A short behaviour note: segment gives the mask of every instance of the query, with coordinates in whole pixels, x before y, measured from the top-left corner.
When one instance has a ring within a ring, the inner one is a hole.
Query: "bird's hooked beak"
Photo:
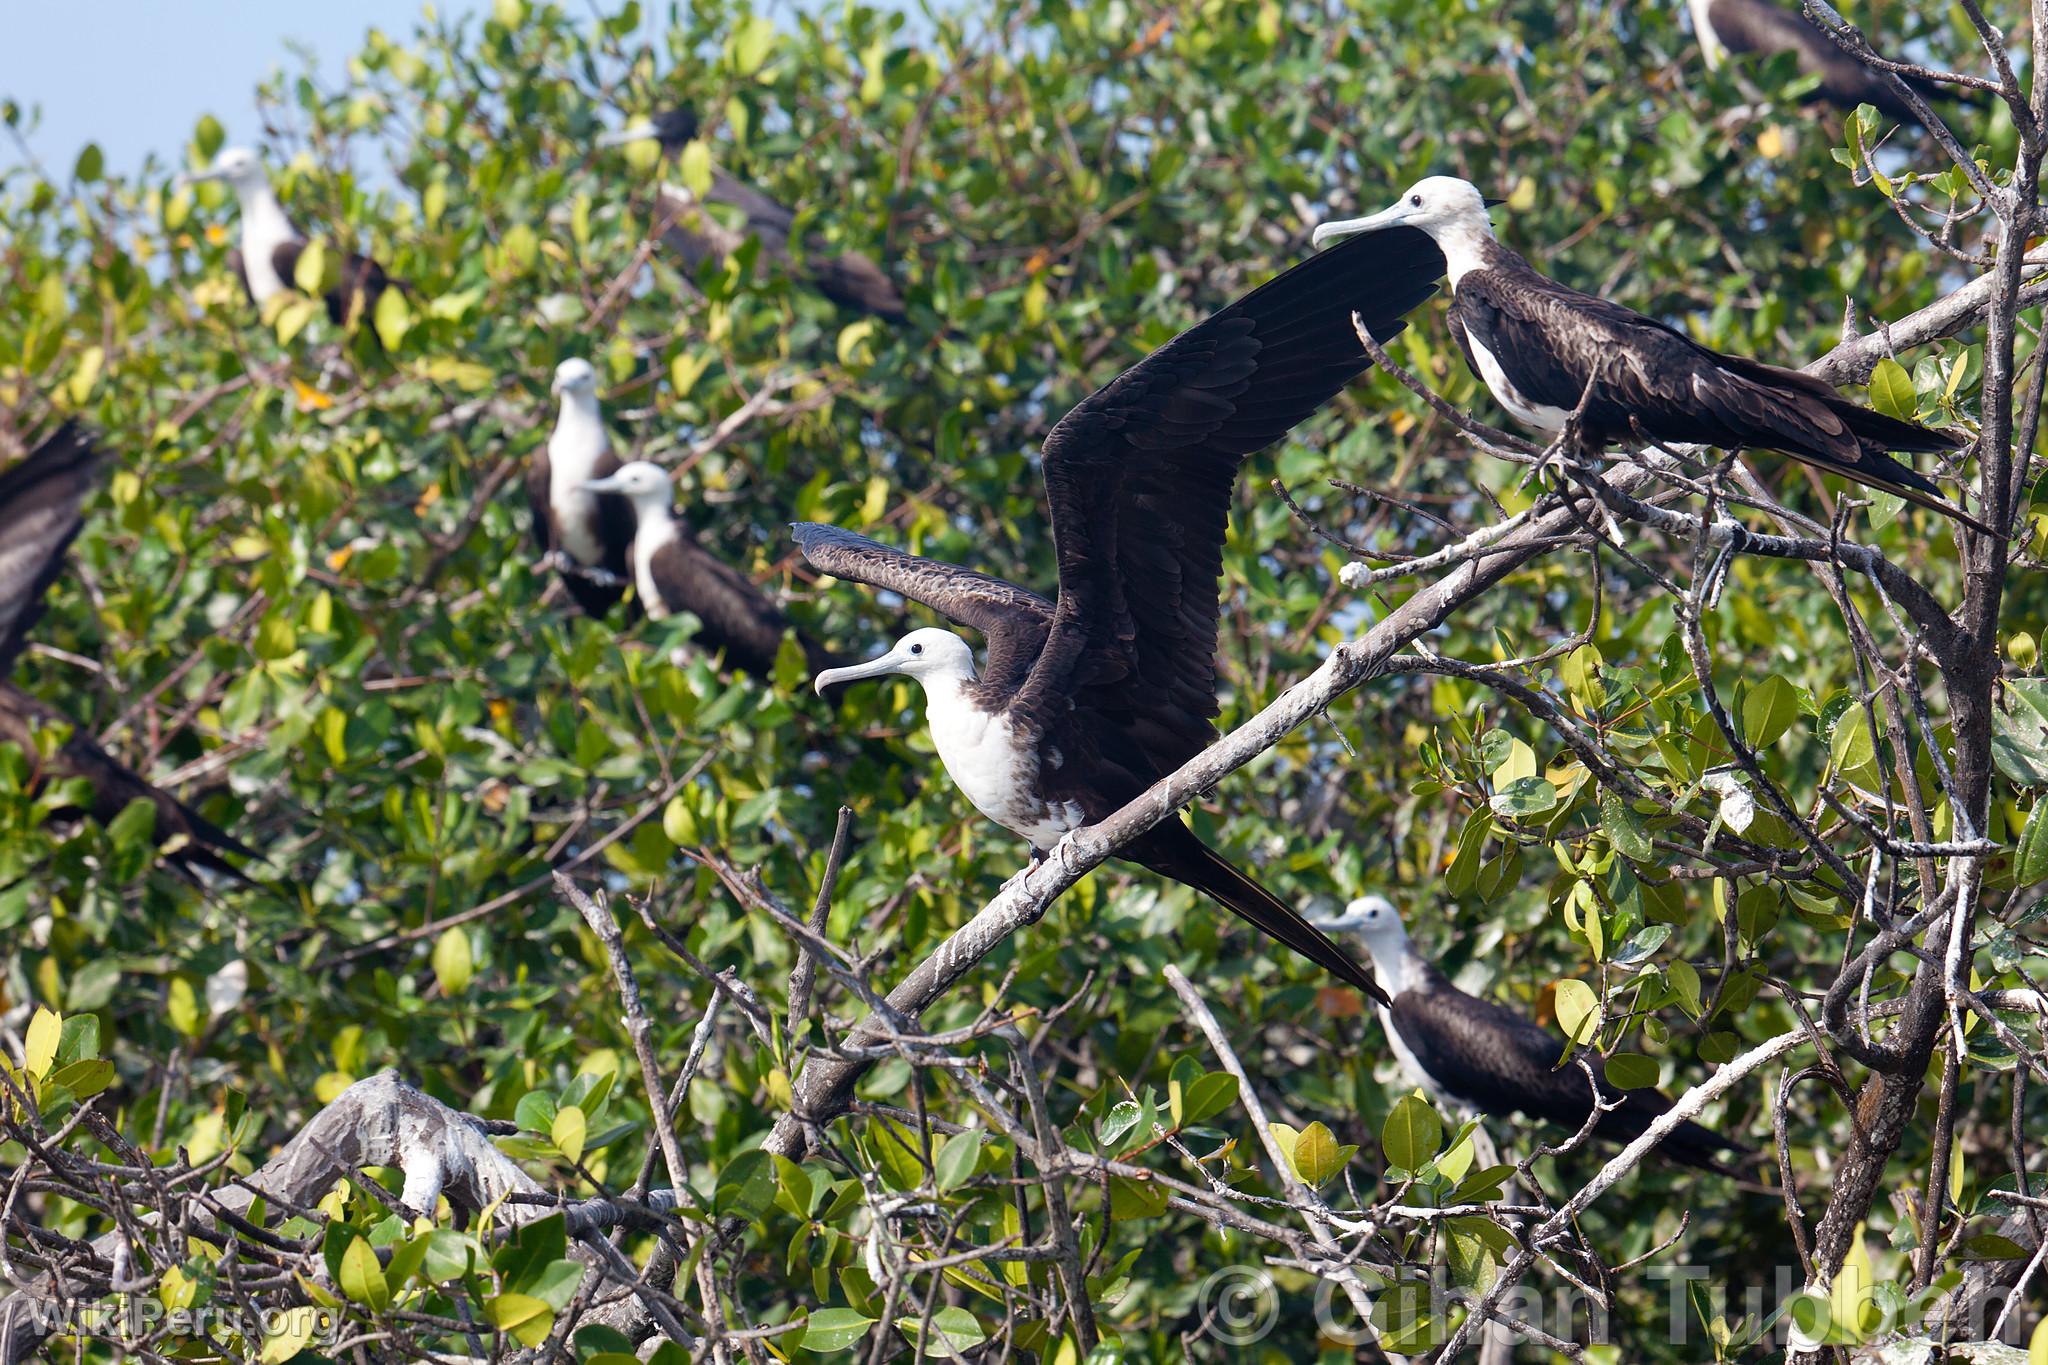
[[[615,473],[607,477],[583,481],[579,486],[584,491],[594,493],[625,493],[621,473]]]
[[[1376,214],[1354,219],[1328,221],[1316,226],[1312,236],[1312,245],[1319,248],[1329,242],[1400,225],[1406,221],[1409,210],[1407,203],[1402,201]]]
[[[1325,934],[1334,935],[1352,932],[1359,927],[1358,921],[1353,920],[1346,909],[1331,911],[1318,908],[1305,913],[1303,917],[1311,925]]]
[[[184,172],[174,177],[173,184],[175,188],[188,187],[207,182],[227,180],[226,172],[215,167],[209,167],[201,170]]]
[[[814,680],[814,690],[822,697],[828,687],[883,676],[900,671],[910,656],[900,644],[882,655],[860,664],[825,670],[817,674]]]
[[[599,148],[613,148],[644,140],[656,140],[658,135],[654,125],[650,120],[643,118],[635,120],[618,130],[601,135],[594,144]]]

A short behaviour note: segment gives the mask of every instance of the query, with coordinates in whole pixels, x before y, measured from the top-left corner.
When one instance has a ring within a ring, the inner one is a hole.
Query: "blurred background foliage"
[[[793,650],[771,687],[687,649],[688,621],[626,629],[577,617],[535,564],[517,472],[552,424],[548,375],[568,355],[594,360],[617,446],[673,468],[685,520],[820,638],[860,655],[921,618],[864,591],[810,580],[782,528],[823,519],[1049,589],[1054,571],[1032,452],[1057,414],[1178,330],[1302,256],[1319,217],[1377,207],[1421,173],[1457,173],[1504,197],[1502,236],[1556,276],[1674,319],[1708,344],[1797,365],[1831,345],[1850,297],[1867,316],[1898,316],[1957,282],[1836,159],[1842,117],[1802,106],[1790,63],[1708,74],[1678,4],[1045,0],[900,13],[853,3],[771,15],[719,0],[679,8],[657,50],[623,46],[639,14],[500,0],[487,14],[367,36],[339,87],[283,74],[264,89],[265,127],[200,126],[135,180],[104,179],[97,159],[0,171],[0,443],[18,450],[62,413],[89,420],[119,458],[17,679],[268,856],[267,889],[188,886],[107,831],[49,826],[17,782],[1,797],[0,1002],[17,1034],[31,1005],[98,1014],[129,1131],[253,1162],[349,1080],[395,1066],[453,1105],[500,1118],[628,1055],[602,954],[544,880],[551,865],[634,895],[780,1010],[792,946],[742,910],[698,859],[724,855],[807,904],[841,802],[855,811],[856,844],[829,926],[891,980],[982,904],[1025,855],[942,780],[907,682],[858,692],[835,713],[809,693]],[[1460,982],[1547,1018],[1554,982],[1578,976],[1612,997],[1612,1043],[1657,1058],[1667,1090],[1795,1018],[1772,983],[1821,981],[1840,951],[1841,907],[1810,887],[1667,877],[1699,859],[1671,841],[1626,860],[1554,740],[1487,692],[1453,681],[1390,677],[1365,688],[1197,812],[1202,831],[1304,907],[1386,889]],[[1282,1118],[1365,1145],[1344,1174],[1370,1194],[1395,1073],[1360,1003],[1177,887],[1114,867],[1095,873],[926,1022],[957,1027],[993,998],[1052,1009],[1057,1113],[1082,1130],[1202,1048],[1160,978],[1171,960],[1211,994]],[[1334,585],[1341,562],[1267,487],[1276,474],[1326,528],[1387,553],[1431,548],[1443,534],[1421,516],[1330,488],[1334,475],[1471,525],[1528,496],[1390,380],[1373,376],[1248,469],[1226,557],[1226,727],[1256,711],[1381,608]],[[1593,638],[1548,684],[1688,801],[1716,750],[1666,608],[1625,563],[1544,561],[1439,631],[1431,646],[1474,661],[1529,653],[1592,622]],[[592,150],[625,116],[693,101],[719,163],[799,209],[799,236],[880,259],[910,300],[904,326],[850,315],[745,251],[688,279],[646,242],[657,172],[649,147]],[[1835,608],[1804,566],[1741,558],[1709,632],[1737,713],[1763,716],[1772,771],[1806,804],[1875,768],[1835,736],[1857,682]],[[226,191],[173,185],[226,141],[260,143],[302,228],[374,254],[409,287],[352,331],[300,313],[258,321],[223,262],[238,225]],[[1793,1261],[1780,1204],[1652,1164],[1588,1216],[1615,1260],[1649,1251],[1692,1214],[1680,1255],[1738,1289]],[[1203,1276],[1256,1251],[1196,1224],[1126,1207],[1104,1252],[1130,1279],[1103,1322],[1138,1357],[1174,1355]],[[729,1020],[681,1136],[706,1192],[788,1100],[788,1075]],[[765,1211],[742,1297],[761,1322],[850,1301],[782,1252],[824,1226]],[[710,987],[631,926],[669,1058],[680,1058]],[[1897,46],[1969,60],[1973,39],[1946,5],[1886,3],[1856,16]],[[1981,361],[1973,341],[1902,356],[1929,417],[1966,413]],[[1493,413],[1429,305],[1395,351],[1457,403]],[[1946,527],[1917,512],[1867,532],[1944,594],[1957,579]],[[521,1150],[564,1182],[628,1183],[648,1135],[635,1125],[574,1169],[542,1138]],[[1669,1287],[1623,1285],[1625,1360],[1701,1359],[1653,1340]],[[1793,1131],[1796,1168],[1821,1189],[1847,1120],[1819,1105]],[[2025,574],[2010,596],[2011,659],[2030,669],[2045,597]],[[1551,809],[1498,821],[1489,797],[1531,772],[1554,778]],[[1972,1074],[1983,1124],[1998,1126],[2010,1081],[1993,1048]],[[1768,1143],[1761,1086],[1712,1115],[1723,1130]],[[1765,457],[1764,477],[1810,511],[1836,494]],[[1880,1258],[1913,1244],[1911,1222],[1881,1203],[1871,1237]],[[910,1068],[885,1064],[862,1087],[870,1100],[907,1103]],[[1315,1349],[1300,1315],[1260,1348],[1290,1360]],[[1241,1146],[1212,1165],[1243,1168],[1246,1125],[1235,1108],[1205,1121]],[[2003,789],[1995,838],[2016,838],[2030,791]],[[2005,157],[2009,123],[1979,113],[1966,133]],[[853,1244],[819,1231],[810,1266],[852,1264]],[[1910,128],[1882,156],[1910,167],[1932,151]],[[618,1086],[609,1117],[644,1119],[636,1085]],[[1742,931],[1726,964],[1720,916],[1740,900]],[[1590,935],[1570,898],[1583,881],[1601,907]],[[858,1001],[823,986],[825,1015],[857,1017]],[[1969,1179],[1990,1183],[2006,1160],[1989,1147]],[[939,1113],[969,1112],[943,1082],[930,1082]]]

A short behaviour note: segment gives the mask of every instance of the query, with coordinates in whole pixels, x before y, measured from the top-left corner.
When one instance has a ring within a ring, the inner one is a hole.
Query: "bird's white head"
[[[587,359],[571,358],[561,362],[555,369],[550,389],[551,394],[595,400],[597,377],[594,368]]]
[[[187,182],[222,181],[228,183],[239,193],[268,188],[268,178],[260,153],[246,146],[228,146],[221,149],[207,169],[184,177]]]
[[[1384,987],[1391,993],[1398,993],[1405,974],[1404,965],[1410,950],[1410,942],[1400,913],[1390,900],[1378,894],[1368,894],[1351,900],[1341,913],[1333,916],[1309,916],[1311,923],[1328,934],[1350,936],[1365,946]]]
[[[821,695],[828,686],[893,674],[902,674],[913,678],[928,688],[935,681],[967,681],[975,677],[972,650],[960,636],[940,628],[920,628],[904,636],[885,654],[861,664],[822,671],[815,677],[814,686]]]
[[[1481,263],[1482,243],[1493,238],[1488,208],[1502,201],[1485,198],[1473,184],[1455,177],[1434,176],[1418,181],[1390,207],[1367,217],[1326,222],[1314,229],[1313,240],[1318,247],[1336,239],[1402,226],[1415,228],[1427,233],[1445,253],[1453,286],[1465,271]]]
[[[672,499],[671,481],[666,470],[652,462],[642,460],[626,463],[608,477],[585,481],[581,486],[587,492],[617,494],[628,498],[637,509],[657,509],[666,514]]]

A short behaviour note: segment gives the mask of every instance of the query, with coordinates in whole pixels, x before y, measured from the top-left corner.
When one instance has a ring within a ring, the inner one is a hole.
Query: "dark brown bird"
[[[649,618],[658,620],[687,611],[701,623],[696,639],[705,649],[722,653],[729,664],[762,679],[771,679],[782,641],[794,628],[786,615],[750,578],[702,546],[674,516],[672,487],[667,471],[649,461],[633,461],[608,476],[582,485],[589,493],[625,500],[636,520],[629,561],[639,600]],[[795,636],[813,672],[838,662],[833,654],[800,631]]]
[[[1972,443],[1969,436],[1888,417],[1843,398],[1824,382],[1802,373],[1712,351],[1662,322],[1550,280],[1493,238],[1487,202],[1468,181],[1432,176],[1414,185],[1393,207],[1367,218],[1322,224],[1314,241],[1419,229],[1433,240],[1453,291],[1452,332],[1471,367],[1511,416],[1551,438],[1561,434],[1584,399],[1577,443],[1589,451],[1650,442],[1775,451],[1924,506],[1988,534],[1987,525],[1943,499],[1936,484],[1887,452],[1954,451]]]
[[[663,240],[675,251],[685,273],[693,275],[705,260],[722,260],[751,237],[759,241],[762,261],[791,272],[839,305],[899,324],[907,318],[903,297],[880,265],[855,250],[835,253],[816,239],[806,239],[803,266],[794,264],[790,243],[796,212],[746,182],[713,165],[706,202],[738,208],[744,220],[741,229],[729,229],[704,212],[686,189],[668,183],[660,187],[660,213],[668,221]],[[676,154],[698,137],[699,125],[695,109],[684,105],[600,138],[598,146],[616,146],[643,140],[657,140],[665,154]]]
[[[62,568],[64,553],[83,524],[82,504],[96,482],[101,454],[76,425],[68,422],[26,457],[0,475],[0,743],[14,744],[35,763],[35,733],[65,719],[8,680],[30,627],[42,615],[46,591]],[[201,867],[253,885],[222,853],[257,858],[253,851],[188,806],[141,778],[73,725],[70,736],[32,778],[82,778],[92,791],[88,808],[61,813],[86,814],[105,826],[137,798],[149,801],[155,809],[155,836],[169,862],[188,874]]]
[[[917,629],[869,664],[819,674],[818,687],[895,672],[921,682],[934,745],[952,778],[983,815],[1028,840],[1036,858],[1068,832],[1107,817],[1208,746],[1215,738],[1220,575],[1228,515],[1239,466],[1331,399],[1368,364],[1350,320],[1356,310],[1379,338],[1399,333],[1402,315],[1433,293],[1441,255],[1420,232],[1380,235],[1299,264],[1166,344],[1065,414],[1043,443],[1043,470],[1058,568],[1057,602],[984,574],[909,555],[828,525],[799,524],[796,543],[818,570],[903,595],[984,636],[988,658],[978,675],[968,643],[948,630]],[[1262,932],[1362,990],[1381,997],[1369,971],[1173,817],[1122,848],[1118,855],[1207,894]]]
[[[1371,895],[1351,901],[1342,915],[1317,921],[1325,932],[1354,937],[1366,947],[1378,977],[1392,998],[1378,1009],[1390,1046],[1409,1079],[1449,1112],[1473,1111],[1503,1118],[1519,1113],[1578,1131],[1592,1111],[1592,1089],[1578,1065],[1559,1066],[1566,1040],[1513,1010],[1462,991],[1414,947],[1395,907],[1383,897]],[[1603,1103],[1615,1104],[1595,1126],[1595,1135],[1618,1142],[1632,1141],[1672,1105],[1654,1089],[1618,1090],[1607,1081],[1600,1056],[1589,1053],[1586,1058],[1600,1081]],[[1666,1136],[1658,1150],[1687,1165],[1729,1174],[1716,1155],[1727,1150],[1746,1155],[1751,1150],[1687,1119]]]
[[[1718,68],[1731,55],[1765,57],[1784,52],[1794,53],[1800,74],[1820,79],[1810,97],[1849,111],[1867,103],[1895,121],[1917,123],[1919,118],[1884,74],[1857,59],[1794,7],[1787,7],[1772,0],[1688,0],[1696,34],[1709,69]],[[1970,102],[1969,96],[1906,77],[1906,83],[1930,103],[1946,100]]]
[[[292,222],[277,199],[259,154],[246,147],[223,147],[209,169],[186,177],[193,182],[221,180],[235,189],[240,208],[240,242],[228,257],[250,299],[260,309],[276,293],[297,289],[296,274],[309,241]],[[331,321],[340,326],[353,319],[367,324],[381,294],[391,283],[383,268],[369,256],[351,252],[335,252],[330,263],[331,277],[319,293]]]

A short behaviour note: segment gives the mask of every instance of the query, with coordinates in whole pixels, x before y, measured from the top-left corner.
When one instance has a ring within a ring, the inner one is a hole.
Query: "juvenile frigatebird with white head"
[[[934,745],[952,779],[983,815],[1028,840],[1036,857],[1068,832],[1108,817],[1214,741],[1222,554],[1237,472],[1247,457],[1277,440],[1340,391],[1367,364],[1352,325],[1354,310],[1380,339],[1399,333],[1402,315],[1432,294],[1441,258],[1421,232],[1404,232],[1373,237],[1297,265],[1161,347],[1065,414],[1044,441],[1042,461],[1058,576],[1057,601],[980,573],[908,554],[834,527],[800,523],[795,540],[816,569],[911,598],[984,637],[988,655],[978,672],[967,642],[944,629],[915,630],[875,661],[819,675],[818,686],[901,672],[921,683]],[[1182,819],[1173,816],[1122,847],[1118,855],[1204,892],[1268,935],[1354,986],[1377,994],[1372,975],[1289,906],[1202,842]]]
[[[1591,1112],[1594,1092],[1578,1065],[1558,1066],[1566,1041],[1518,1012],[1460,990],[1413,943],[1394,904],[1379,895],[1353,899],[1341,915],[1315,919],[1321,930],[1362,944],[1389,999],[1379,1002],[1377,1015],[1407,1080],[1423,1089],[1437,1105],[1454,1113],[1507,1117],[1517,1112],[1579,1130]],[[1652,1089],[1618,1090],[1608,1082],[1598,1053],[1585,1054],[1600,1084],[1603,1104],[1614,1104],[1593,1130],[1599,1136],[1624,1143],[1640,1135],[1671,1103]],[[1660,1148],[1673,1159],[1704,1169],[1722,1171],[1717,1152],[1749,1150],[1687,1120],[1666,1137]]]
[[[1900,94],[1887,73],[1866,64],[1841,46],[1793,4],[1788,6],[1775,0],[1687,0],[1697,39],[1709,69],[1718,69],[1730,55],[1767,57],[1781,53],[1794,53],[1799,73],[1819,80],[1809,97],[1849,111],[1867,103],[1894,121],[1919,123],[1918,115]],[[1959,92],[1901,76],[1908,86],[1928,101],[1969,99]]]
[[[853,250],[835,253],[818,238],[806,238],[802,268],[793,261],[791,242],[795,211],[713,163],[705,202],[737,208],[744,222],[738,232],[726,228],[703,211],[688,188],[664,181],[659,190],[661,215],[668,221],[662,238],[677,255],[683,270],[692,276],[705,260],[722,260],[751,237],[759,241],[762,262],[793,273],[839,305],[899,323],[906,319],[905,303],[898,289],[875,260]],[[700,135],[699,119],[693,107],[684,105],[632,123],[597,140],[600,147],[620,146],[638,141],[656,140],[665,155],[677,155]]]
[[[0,744],[14,744],[31,763],[31,783],[39,785],[45,777],[82,780],[89,795],[82,807],[63,807],[58,814],[85,815],[106,826],[139,798],[154,808],[154,836],[171,866],[188,875],[201,867],[245,883],[250,879],[222,855],[230,853],[255,859],[255,852],[187,805],[120,762],[69,719],[13,683],[14,665],[27,645],[27,633],[44,611],[46,593],[62,569],[66,552],[84,523],[83,504],[96,484],[103,457],[93,442],[74,423],[66,423],[0,476]],[[71,732],[48,758],[40,758],[36,732],[67,725]]]
[[[592,491],[587,485],[616,473],[621,463],[612,448],[597,391],[597,373],[587,360],[572,357],[557,365],[549,391],[560,400],[557,422],[548,440],[530,459],[526,481],[533,531],[543,553],[543,566],[560,567],[567,592],[586,613],[602,619],[623,596],[631,573],[630,555],[635,526],[632,508],[625,496]]]
[[[260,154],[248,147],[228,146],[219,151],[209,168],[182,178],[189,183],[223,181],[234,190],[240,207],[240,243],[229,252],[229,260],[259,311],[274,295],[297,288],[296,271],[309,240],[292,222],[276,196]],[[343,251],[336,256],[337,278],[322,295],[330,320],[340,326],[352,317],[367,318],[389,281],[381,265],[366,255]]]
[[[666,470],[649,461],[632,461],[606,477],[588,481],[582,486],[589,494],[625,500],[636,525],[631,540],[630,569],[640,602],[651,619],[660,620],[687,611],[701,622],[696,640],[709,650],[722,651],[728,663],[762,679],[771,678],[783,639],[794,628],[785,613],[746,575],[705,548],[674,515],[671,480]],[[811,671],[830,668],[838,659],[799,630],[796,637]]]
[[[1550,280],[1494,237],[1486,199],[1466,180],[1438,176],[1418,181],[1391,207],[1368,217],[1320,225],[1314,243],[1388,231],[1423,231],[1436,243],[1452,290],[1451,331],[1472,369],[1514,419],[1554,439],[1565,433],[1574,412],[1581,412],[1573,443],[1590,452],[1620,446],[1687,444],[1776,451],[1866,485],[1883,489],[1984,531],[1985,525],[1942,499],[1936,484],[1886,452],[1953,451],[1971,443],[1966,435],[1888,417],[1843,398],[1824,382],[1796,371],[1713,352],[1667,324]]]

